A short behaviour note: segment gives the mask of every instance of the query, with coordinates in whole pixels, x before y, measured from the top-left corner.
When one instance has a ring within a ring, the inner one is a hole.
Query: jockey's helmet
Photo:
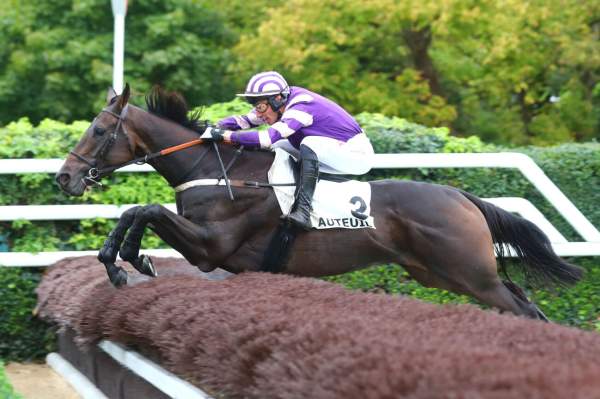
[[[244,97],[249,103],[254,104],[261,100],[266,99],[274,110],[277,111],[286,103],[290,92],[290,89],[288,84],[281,74],[274,71],[266,71],[254,75],[250,79],[246,87],[245,93],[236,94],[237,96]],[[278,94],[281,98],[277,99]]]

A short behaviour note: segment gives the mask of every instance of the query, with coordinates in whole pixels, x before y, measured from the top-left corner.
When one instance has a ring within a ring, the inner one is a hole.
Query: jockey
[[[292,210],[287,217],[292,223],[307,230],[312,227],[310,217],[311,204],[319,172],[360,175],[368,172],[371,168],[373,149],[369,140],[353,117],[335,102],[301,87],[289,87],[285,79],[277,72],[269,71],[256,74],[249,80],[245,92],[237,95],[244,98],[255,107],[246,115],[228,117],[218,122],[218,129],[213,128],[208,134],[215,140],[222,140],[250,147],[258,147],[268,149],[282,148],[301,161],[300,184]],[[237,131],[255,127],[265,123],[271,126],[267,131]]]

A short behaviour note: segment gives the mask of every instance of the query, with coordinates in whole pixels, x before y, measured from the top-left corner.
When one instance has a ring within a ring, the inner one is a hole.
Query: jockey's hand
[[[213,126],[209,126],[200,137],[202,139],[206,141],[220,142],[226,140],[224,141],[229,141],[229,137],[231,133],[230,131]]]

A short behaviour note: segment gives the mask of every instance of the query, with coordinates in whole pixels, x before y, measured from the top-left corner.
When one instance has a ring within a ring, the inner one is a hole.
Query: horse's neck
[[[156,158],[150,164],[172,185],[181,184],[183,178],[187,181],[196,179],[215,178],[222,176],[222,169],[216,152],[211,143],[195,146]],[[199,134],[176,123],[160,118],[141,109],[136,109],[137,122],[135,126],[140,139],[145,147],[144,152],[157,152],[167,148],[185,143],[199,138]],[[242,179],[261,180],[266,179],[266,173],[273,160],[273,153],[254,151],[243,151],[237,156],[238,148],[231,145],[222,143],[217,146],[221,160],[226,168],[233,161],[228,172],[228,177],[235,179]]]
[[[156,153],[162,150],[198,139],[200,134],[169,120],[158,117],[140,108],[133,107],[133,115],[130,110],[130,117],[139,142],[135,149],[138,151],[137,156],[143,156],[152,153]],[[188,166],[193,164],[194,160],[200,153],[204,151],[201,145],[197,145],[186,149],[177,151],[167,155],[157,157],[149,162],[171,185],[175,184],[180,175]]]
[[[268,170],[273,162],[275,153],[263,151],[257,151],[243,150],[234,161],[228,176],[233,179],[246,180],[250,180],[266,182]],[[223,155],[225,166],[227,166],[227,162],[237,156],[234,154],[240,150],[228,144],[223,144],[218,148],[224,151],[224,155]]]

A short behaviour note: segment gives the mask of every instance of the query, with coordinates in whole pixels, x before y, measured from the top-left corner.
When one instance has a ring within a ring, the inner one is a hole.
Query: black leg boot
[[[297,226],[309,231],[312,226],[310,218],[311,204],[319,172],[319,162],[316,154],[307,146],[300,145],[301,165],[300,185],[297,193],[296,200],[289,215],[287,216],[288,220]]]

